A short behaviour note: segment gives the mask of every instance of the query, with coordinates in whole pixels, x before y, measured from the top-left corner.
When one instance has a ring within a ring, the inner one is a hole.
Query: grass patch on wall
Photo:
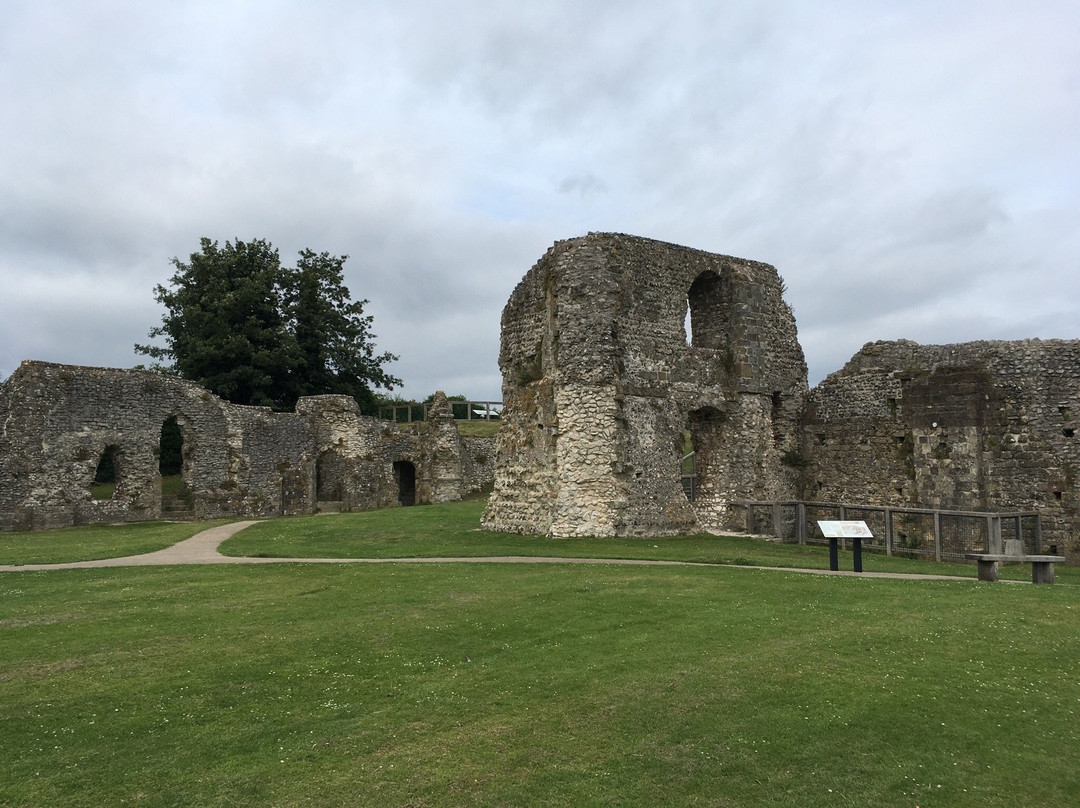
[[[0,574],[0,805],[462,806],[705,805],[1072,806],[1080,789],[1078,716],[1080,648],[1077,589],[820,577],[745,569],[471,565],[299,565],[94,570]]]
[[[462,437],[494,437],[498,432],[501,424],[501,420],[458,420],[456,422],[459,432]]]

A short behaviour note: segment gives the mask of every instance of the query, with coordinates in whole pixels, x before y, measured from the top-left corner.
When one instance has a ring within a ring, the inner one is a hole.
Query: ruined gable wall
[[[197,518],[210,518],[237,514],[268,515],[281,512],[282,473],[278,465],[301,456],[311,440],[308,423],[260,408],[246,408],[226,403],[198,385],[154,372],[68,366],[25,361],[3,386],[4,413],[0,435],[0,472],[7,483],[0,492],[0,526],[4,529],[36,529],[88,523],[157,519],[162,517],[158,452],[162,423],[175,415],[184,438],[184,480],[191,492]],[[113,498],[95,502],[89,491],[101,454],[110,446],[116,446],[118,482]]]
[[[804,473],[805,493],[810,499],[976,510],[1038,509],[1042,513],[1044,546],[1055,544],[1073,560],[1080,560],[1080,504],[1076,478],[1080,465],[1080,439],[1075,435],[1080,407],[1080,341],[1026,340],[1014,342],[993,341],[937,346],[906,341],[869,343],[841,370],[831,375],[810,393],[804,424],[803,454],[811,464]]]
[[[796,419],[805,389],[805,368],[790,309],[782,302],[780,278],[770,266],[620,234],[594,234],[557,243],[523,279],[504,310],[500,361],[504,382],[504,416],[496,448],[496,481],[484,522],[491,529],[557,535],[661,535],[719,526],[725,518],[729,499],[783,492],[790,486],[778,459],[784,449],[794,447]],[[684,424],[693,413],[710,412],[708,428],[693,429],[699,454],[717,458],[703,470],[709,482],[694,514],[679,483]],[[710,277],[709,304],[723,317],[723,333],[707,334],[713,311],[697,318],[705,338],[688,347],[683,326],[690,288],[704,276]]]

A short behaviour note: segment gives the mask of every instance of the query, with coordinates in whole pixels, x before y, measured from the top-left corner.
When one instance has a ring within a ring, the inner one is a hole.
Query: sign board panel
[[[819,521],[817,523],[825,538],[874,538],[865,521]]]

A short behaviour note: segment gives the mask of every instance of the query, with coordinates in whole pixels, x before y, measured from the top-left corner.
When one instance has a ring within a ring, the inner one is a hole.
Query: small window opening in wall
[[[783,431],[783,394],[779,391],[773,391],[771,398],[771,418],[774,446],[778,447],[782,445],[786,435]]]
[[[1052,492],[1055,499],[1056,500],[1061,500],[1062,498],[1062,491],[1058,490],[1056,490]]]
[[[890,417],[894,418],[897,416],[898,408],[897,399],[894,397],[889,397],[887,400],[887,404],[890,416]]]
[[[686,343],[689,347],[693,345],[691,307],[689,297],[686,302],[686,309],[684,319],[684,330],[686,339]]]
[[[1072,438],[1075,434],[1075,429],[1070,427],[1071,428],[1063,428],[1063,435],[1068,438]]]
[[[117,482],[118,447],[110,444],[102,453],[99,460],[91,487],[91,495],[94,500],[108,500],[114,496]]]

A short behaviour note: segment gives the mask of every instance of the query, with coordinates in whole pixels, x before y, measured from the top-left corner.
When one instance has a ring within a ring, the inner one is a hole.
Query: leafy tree
[[[388,389],[401,384],[401,380],[386,373],[382,366],[398,358],[388,351],[376,356],[371,330],[372,316],[362,313],[367,300],[353,301],[343,282],[343,265],[348,256],[338,257],[305,249],[301,253],[295,269],[290,271],[285,303],[298,352],[293,378],[295,397],[336,392],[353,396],[365,413],[377,412],[378,403],[371,386]]]
[[[345,258],[303,251],[295,269],[282,267],[276,248],[264,240],[226,242],[224,246],[203,237],[200,252],[192,253],[187,264],[174,257],[171,287],[155,286],[155,298],[167,309],[162,325],[150,330],[150,338],[163,337],[166,346],[136,345],[136,351],[159,361],[156,368],[199,383],[232,402],[291,409],[299,396],[327,393],[354,395],[364,412],[373,412],[376,405],[370,386],[391,388],[401,381],[383,371],[383,365],[397,358],[389,353],[375,356],[370,316],[363,316],[364,301],[352,302],[341,275]]]

